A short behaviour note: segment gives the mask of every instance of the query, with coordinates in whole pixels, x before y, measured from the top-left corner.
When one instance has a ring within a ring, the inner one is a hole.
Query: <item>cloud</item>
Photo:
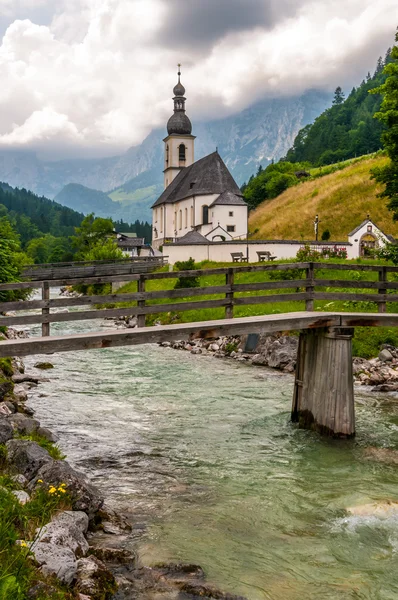
[[[60,0],[55,1],[19,0],[17,14],[41,9],[42,20],[11,18],[0,47],[0,146],[37,149],[52,156],[70,156],[75,154],[108,155],[140,142],[155,127],[165,124],[172,111],[171,92],[176,79],[176,62],[183,62],[183,81],[187,91],[187,111],[193,121],[203,118],[217,118],[241,109],[264,97],[300,93],[310,88],[357,84],[391,44],[398,15],[396,0],[335,0],[331,3],[326,0],[294,2],[290,0],[217,0],[186,1],[176,0]],[[0,12],[15,9],[15,2],[0,0]]]

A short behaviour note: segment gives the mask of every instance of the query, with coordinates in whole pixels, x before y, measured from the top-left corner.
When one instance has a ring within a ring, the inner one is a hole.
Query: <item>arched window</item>
[[[179,152],[179,160],[181,161],[185,161],[186,159],[186,149],[184,144],[180,144],[178,148]]]
[[[179,213],[179,228],[181,231],[182,227],[182,210],[180,210]]]
[[[161,207],[160,212],[160,232],[163,232],[163,209],[164,211],[163,207]]]
[[[203,205],[202,208],[202,224],[208,224],[209,222],[209,209],[207,205]]]
[[[166,153],[165,157],[166,165],[168,165],[169,159],[169,147],[167,143],[166,148]]]
[[[189,227],[188,226],[188,210],[189,209],[185,208],[185,228]]]

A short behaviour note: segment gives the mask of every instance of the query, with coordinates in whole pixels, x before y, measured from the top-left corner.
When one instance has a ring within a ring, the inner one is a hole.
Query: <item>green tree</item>
[[[372,177],[385,186],[379,196],[389,200],[387,204],[388,209],[392,211],[394,221],[398,221],[398,46],[394,45],[390,55],[391,61],[384,68],[383,72],[387,77],[384,83],[371,92],[383,95],[383,99],[380,109],[374,116],[385,125],[386,129],[382,135],[382,141],[390,159],[390,163],[383,167],[373,170]],[[398,42],[398,30],[395,37],[396,42]]]
[[[76,250],[76,260],[85,260],[87,253],[100,243],[105,242],[108,237],[114,235],[114,226],[112,220],[109,218],[96,218],[93,212],[84,218],[79,227],[75,227],[75,236],[72,236],[72,243]]]
[[[0,283],[16,282],[20,281],[21,274],[23,267],[28,261],[28,256],[21,251],[20,242],[18,234],[16,233],[7,217],[0,217]],[[30,293],[23,290],[12,290],[8,291],[0,291],[0,301],[9,301],[26,297]]]
[[[339,85],[336,89],[334,94],[333,105],[339,105],[343,103],[345,99],[345,97],[341,87]],[[369,75],[369,80],[370,78],[370,73]]]
[[[118,260],[126,258],[122,250],[119,249],[114,239],[108,238],[103,242],[99,242],[95,245],[87,252],[84,255],[84,260],[93,261]]]

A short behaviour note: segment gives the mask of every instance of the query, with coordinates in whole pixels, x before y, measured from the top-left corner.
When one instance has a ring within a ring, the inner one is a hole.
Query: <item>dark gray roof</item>
[[[197,231],[193,230],[176,240],[175,244],[208,244],[209,242],[202,234]]]
[[[373,224],[371,220],[369,219],[365,219],[364,221],[348,234],[348,236],[352,236],[353,235],[358,231],[365,225],[368,223],[369,223]]]
[[[190,120],[183,110],[177,111],[169,118],[167,125],[167,130],[169,135],[174,134],[191,134],[192,130],[192,125]]]
[[[225,191],[216,198],[210,206],[212,207],[216,205],[246,205],[246,203],[243,199],[241,195],[237,195],[229,191]]]
[[[152,208],[165,203],[173,203],[193,195],[218,194],[228,191],[238,196],[242,196],[241,191],[217,151],[209,155],[182,169],[153,205]]]
[[[117,244],[119,248],[123,248],[140,247],[145,245],[145,241],[144,238],[140,238],[134,237],[136,238],[121,239],[117,240]]]

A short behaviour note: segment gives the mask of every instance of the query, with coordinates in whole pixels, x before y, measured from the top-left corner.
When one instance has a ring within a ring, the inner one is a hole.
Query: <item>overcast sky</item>
[[[363,79],[369,69],[373,72],[377,59],[393,42],[398,19],[398,0],[0,0],[0,147],[35,149],[47,157],[58,157],[111,155],[139,142],[155,127],[164,125],[172,111],[171,91],[176,81],[176,63],[182,62],[182,79],[187,91],[187,114],[194,120],[216,118],[238,111],[266,96],[292,95],[310,88],[324,88],[332,90],[339,84],[348,90]]]

